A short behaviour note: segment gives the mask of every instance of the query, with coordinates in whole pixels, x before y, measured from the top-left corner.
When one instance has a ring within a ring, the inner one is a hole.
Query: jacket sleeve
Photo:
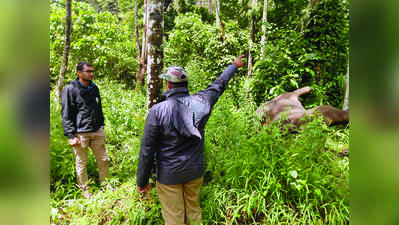
[[[139,160],[137,172],[137,186],[143,187],[148,184],[151,173],[154,163],[155,154],[157,150],[160,139],[160,127],[157,120],[156,115],[154,108],[152,108],[149,113],[147,117],[142,140],[140,152],[139,156]]]
[[[61,112],[63,121],[62,122],[64,131],[64,135],[70,139],[75,137],[76,131],[76,117],[76,104],[74,101],[73,94],[71,88],[68,86],[64,88],[62,96],[62,108]]]
[[[102,101],[101,96],[99,93],[100,103],[100,121],[102,126],[105,126],[105,120],[103,112]]]
[[[238,69],[238,66],[235,64],[230,64],[224,71],[213,83],[208,86],[206,90],[199,92],[201,94],[206,96],[211,106],[211,108],[215,105],[219,98],[224,92],[226,88],[228,83]]]

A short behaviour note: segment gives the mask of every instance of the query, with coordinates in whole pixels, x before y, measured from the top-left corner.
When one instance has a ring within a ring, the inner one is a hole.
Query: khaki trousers
[[[76,169],[78,181],[80,188],[85,189],[87,188],[88,178],[87,174],[88,154],[88,147],[91,148],[95,156],[99,171],[99,179],[101,184],[109,174],[108,167],[107,157],[107,153],[105,147],[105,137],[104,128],[101,128],[95,132],[83,133],[77,134],[80,140],[80,145],[74,146],[74,154],[76,158]]]
[[[162,213],[165,220],[165,225],[172,225],[195,224],[201,224],[202,218],[202,210],[200,206],[199,201],[200,192],[203,180],[203,177],[185,183],[173,185],[166,185],[161,183],[157,181],[156,186],[158,195],[160,199],[162,207]]]

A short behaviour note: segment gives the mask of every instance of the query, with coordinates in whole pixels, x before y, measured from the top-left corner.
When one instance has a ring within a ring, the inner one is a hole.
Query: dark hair
[[[86,62],[79,62],[77,65],[76,70],[82,72],[85,65],[89,67],[93,67],[90,63]]]
[[[181,82],[174,82],[166,81],[170,84],[170,88],[186,87],[188,87],[188,83],[187,81]]]

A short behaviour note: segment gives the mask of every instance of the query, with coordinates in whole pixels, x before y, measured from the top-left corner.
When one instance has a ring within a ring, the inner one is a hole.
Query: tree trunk
[[[257,4],[256,0],[252,0],[251,18],[250,31],[249,49],[248,56],[248,68],[247,79],[244,85],[244,86],[246,93],[246,99],[248,99],[250,98],[249,87],[251,79],[252,74],[252,70],[253,61],[251,52],[253,44],[255,41],[255,19],[256,19],[254,11],[256,8],[256,4]]]
[[[147,45],[147,38],[146,40],[147,34],[147,29],[148,19],[147,0],[144,0],[143,7],[143,31],[142,48],[141,57],[144,59],[146,59],[146,57],[147,51],[146,53]]]
[[[144,0],[143,11],[143,33],[142,44],[141,57],[139,61],[139,70],[136,74],[136,80],[139,85],[144,86],[144,76],[146,72],[147,62],[147,29],[148,19],[147,0]]]
[[[319,0],[311,0],[309,3],[305,13],[299,21],[300,21],[300,36],[302,39],[304,29],[308,22],[310,18],[310,14],[313,7],[317,4]]]
[[[118,18],[119,16],[119,4],[118,0],[115,0],[115,13]]]
[[[208,8],[209,14],[212,14],[213,13],[212,6],[213,2],[212,4],[212,0],[208,0]]]
[[[140,61],[140,51],[139,38],[138,21],[138,15],[137,4],[137,0],[134,1],[135,15],[135,30],[136,44],[136,48],[137,60]]]
[[[63,56],[62,63],[60,69],[59,78],[56,87],[56,95],[60,103],[61,101],[62,103],[62,93],[64,80],[66,71],[67,71],[68,62],[70,47],[71,26],[71,10],[72,0],[66,0],[66,13],[65,34],[65,39],[63,52]]]
[[[220,16],[219,12],[220,13],[219,9],[220,5],[219,4],[219,0],[216,0],[215,3],[216,3],[215,7],[216,19],[216,27],[219,28],[221,23],[220,20]]]
[[[267,17],[268,1],[266,0],[264,0],[263,16],[262,19],[262,31],[263,33],[261,39],[261,57],[265,56],[264,55],[264,46],[265,48],[267,38],[266,34],[267,28],[266,30]]]
[[[252,73],[251,69],[252,69],[253,61],[251,52],[253,44],[255,41],[255,21],[256,19],[254,11],[256,8],[257,3],[256,0],[252,0],[252,7],[251,12],[252,16],[251,17],[250,34],[249,47],[248,64],[248,77],[251,77]]]
[[[161,95],[162,85],[162,81],[159,76],[163,68],[163,10],[164,0],[150,0],[150,4],[148,6],[148,25],[149,25],[147,33],[148,42],[147,71],[148,75],[147,82],[147,108],[150,109],[155,104],[159,102]]]
[[[345,88],[344,101],[342,110],[349,110],[349,70],[350,72],[349,67],[349,62],[347,68],[346,81]]]

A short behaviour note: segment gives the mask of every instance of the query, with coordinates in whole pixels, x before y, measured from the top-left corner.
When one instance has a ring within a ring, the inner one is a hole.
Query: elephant
[[[269,101],[263,104],[256,110],[256,114],[262,125],[267,125],[275,121],[283,119],[284,124],[293,124],[297,127],[299,127],[303,124],[309,121],[312,117],[306,117],[310,119],[301,119],[308,115],[320,114],[323,118],[324,122],[331,126],[342,124],[349,124],[349,112],[347,111],[338,109],[331,106],[325,105],[320,106],[307,110],[304,108],[299,100],[299,96],[310,92],[312,88],[307,86],[296,90],[292,92],[288,92],[280,95]]]

